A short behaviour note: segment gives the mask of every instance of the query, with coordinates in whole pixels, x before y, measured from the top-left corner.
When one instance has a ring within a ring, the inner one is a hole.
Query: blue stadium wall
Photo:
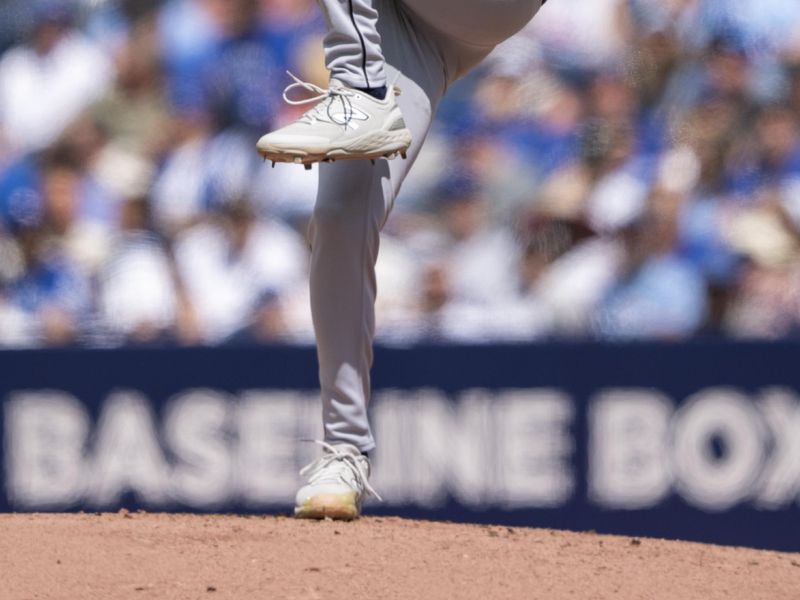
[[[566,344],[452,347],[377,348],[373,380],[375,394],[371,409],[379,450],[374,457],[374,483],[385,502],[368,504],[368,513],[435,519],[596,531],[800,551],[800,345],[700,342],[688,344]],[[304,441],[321,437],[315,355],[312,348],[266,347],[202,349],[54,350],[0,352],[0,511],[102,511],[122,508],[167,511],[270,513],[290,511],[298,469],[316,455],[317,447]]]

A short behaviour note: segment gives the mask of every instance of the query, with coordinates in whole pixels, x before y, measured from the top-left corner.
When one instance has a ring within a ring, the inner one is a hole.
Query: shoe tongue
[[[344,443],[339,444],[333,444],[333,447],[339,452],[347,454],[358,458],[362,456],[362,453],[354,446],[350,444]]]

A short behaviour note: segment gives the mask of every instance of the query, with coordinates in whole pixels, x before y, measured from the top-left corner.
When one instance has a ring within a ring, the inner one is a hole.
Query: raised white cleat
[[[284,92],[285,101],[294,105],[316,102],[314,106],[296,121],[261,138],[257,144],[258,151],[265,160],[309,165],[317,162],[331,160],[389,158],[397,154],[405,157],[412,140],[411,132],[406,126],[395,98],[401,92],[393,85],[388,87],[386,97],[380,100],[362,91],[351,88],[336,80],[331,80],[328,90],[300,80],[290,73],[295,82],[289,85]],[[304,100],[292,100],[287,95],[294,88],[302,88],[317,95]]]
[[[363,497],[368,494],[380,499],[378,495],[368,483],[370,468],[369,460],[355,446],[346,443],[336,444],[329,444],[325,442],[317,442],[324,447],[324,455],[301,470],[300,474],[308,477],[308,484],[302,487],[296,495],[295,516],[299,518],[321,519],[328,518],[339,520],[350,520],[360,517]]]

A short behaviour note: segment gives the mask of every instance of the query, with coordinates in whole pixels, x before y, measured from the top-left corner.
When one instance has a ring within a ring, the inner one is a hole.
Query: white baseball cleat
[[[301,488],[296,495],[295,516],[299,518],[350,520],[360,517],[363,498],[367,493],[379,499],[381,498],[368,483],[370,468],[369,460],[354,445],[343,443],[335,445],[317,441],[325,450],[323,456],[301,470],[300,475],[308,477],[308,484]]]
[[[412,140],[411,132],[406,126],[395,98],[400,92],[394,85],[388,86],[385,100],[380,100],[362,91],[351,88],[334,79],[327,90],[301,80],[289,73],[295,82],[287,87],[283,95],[285,102],[295,105],[316,102],[315,106],[294,122],[262,137],[257,144],[258,151],[265,160],[302,164],[309,168],[312,163],[348,159],[362,159],[393,158],[398,154],[405,157]],[[287,95],[294,88],[303,88],[317,95],[303,100],[292,100]]]

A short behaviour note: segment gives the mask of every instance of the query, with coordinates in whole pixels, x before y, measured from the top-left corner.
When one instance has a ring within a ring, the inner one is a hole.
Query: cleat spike
[[[371,164],[374,166],[376,163],[375,159],[370,159]]]
[[[404,160],[407,159],[407,155],[406,151],[402,151],[401,153],[400,151],[400,155]]]
[[[308,163],[303,165],[306,171],[308,171],[312,169],[312,164]]]
[[[276,165],[276,161],[272,160],[274,161],[271,161],[272,167],[274,169]]]

